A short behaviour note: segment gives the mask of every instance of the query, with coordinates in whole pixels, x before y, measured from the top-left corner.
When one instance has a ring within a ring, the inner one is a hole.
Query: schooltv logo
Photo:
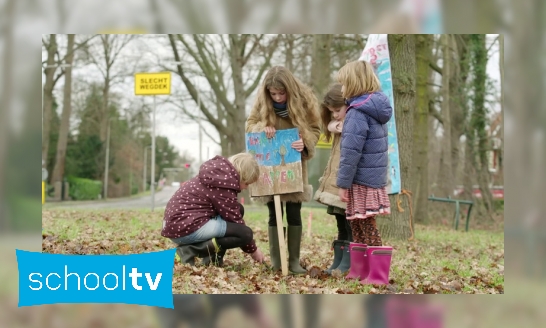
[[[163,251],[128,255],[71,255],[53,254],[16,250],[19,274],[19,307],[26,306],[60,303],[120,303],[173,308],[172,281],[175,249]]]

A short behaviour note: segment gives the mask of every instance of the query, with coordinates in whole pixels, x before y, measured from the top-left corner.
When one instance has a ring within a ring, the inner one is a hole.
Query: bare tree
[[[429,138],[428,134],[429,112],[429,90],[428,83],[430,72],[429,64],[431,57],[432,35],[416,35],[416,69],[417,73],[416,90],[416,109],[414,113],[414,131],[413,142],[414,146],[413,153],[413,170],[412,175],[415,175],[414,205],[415,211],[415,221],[423,223],[428,221],[428,197],[429,193],[428,170],[428,148]]]
[[[244,151],[245,147],[244,129],[246,100],[261,82],[262,75],[267,69],[278,42],[279,36],[271,38],[261,35],[222,35],[218,36],[204,35],[175,35],[169,34],[169,40],[176,61],[181,62],[180,48],[193,59],[199,68],[201,74],[206,80],[212,91],[212,105],[218,100],[219,106],[210,106],[210,100],[202,96],[199,101],[198,91],[187,68],[179,64],[176,71],[182,80],[194,102],[200,104],[200,111],[205,117],[209,123],[213,125],[220,135],[220,144],[224,155]],[[179,106],[183,113],[196,120],[195,114],[190,112],[187,108]],[[257,62],[256,57],[263,57],[261,61]],[[234,94],[234,99],[230,100],[230,93]],[[223,59],[222,55],[227,55],[227,59]]]
[[[67,43],[67,53],[65,62],[66,64],[63,100],[63,109],[61,118],[61,122],[57,147],[55,166],[52,175],[51,182],[54,183],[62,180],[64,173],[67,143],[69,130],[69,122],[72,109],[71,99],[72,91],[72,67],[74,56],[75,35],[69,33]]]
[[[489,149],[489,142],[485,128],[487,119],[485,103],[486,85],[486,80],[487,52],[486,48],[485,35],[472,35],[473,51],[473,63],[474,77],[473,81],[472,114],[470,123],[471,129],[468,134],[470,149],[473,152],[472,157],[474,165],[477,169],[477,174],[478,182],[485,207],[490,215],[492,211],[493,202],[490,187],[490,181],[489,164],[487,156]]]
[[[500,175],[502,178],[504,170],[503,168],[504,148],[504,35],[500,33],[499,38],[499,59],[500,81],[500,105],[501,109],[500,118],[500,137],[501,143],[499,151],[499,169]],[[503,179],[500,181],[504,181]]]
[[[57,52],[57,43],[55,34],[50,34],[48,42],[43,39],[43,43],[48,53],[47,57],[46,66],[44,69],[45,79],[45,83],[43,89],[43,112],[42,147],[42,160],[47,161],[49,146],[50,128],[52,111],[53,99],[53,90],[55,82],[54,77],[56,69],[55,60],[55,56]]]
[[[4,36],[2,70],[0,97],[0,231],[6,231],[9,227],[9,218],[6,217],[7,212],[5,204],[5,199],[4,195],[5,189],[5,168],[8,140],[9,136],[8,129],[10,117],[12,95],[13,91],[11,81],[13,77],[13,63],[14,45],[13,32],[15,5],[15,0],[8,0],[4,6],[4,15],[5,17],[0,35]]]
[[[332,34],[316,34],[313,38],[313,56],[311,72],[311,85],[318,99],[321,99],[330,83],[331,64],[330,51],[332,39]]]
[[[104,34],[99,36],[98,42],[94,42],[91,46],[86,48],[89,60],[94,63],[101,74],[104,82],[102,91],[103,97],[103,103],[100,111],[99,120],[100,131],[99,135],[101,141],[105,141],[109,117],[108,109],[109,107],[109,96],[112,85],[117,82],[123,77],[130,74],[123,70],[115,70],[114,65],[124,47],[136,37],[133,35],[118,35]]]
[[[63,75],[64,77],[65,70],[62,64],[65,63],[67,54],[61,58],[60,51],[56,34],[52,34],[48,37],[42,39],[43,46],[47,52],[47,58],[43,66],[45,77],[45,83],[43,89],[43,114],[42,149],[42,159],[47,162],[49,149],[53,103],[53,92],[56,84]],[[87,44],[93,37],[86,38],[75,44],[74,51],[75,51],[86,46]],[[54,74],[58,71],[57,75]]]
[[[443,197],[451,196],[453,189],[453,175],[451,137],[451,126],[450,103],[450,73],[452,59],[451,48],[451,35],[441,35],[442,43],[443,62],[442,73],[442,101],[441,105],[442,111],[441,113],[442,119],[443,134],[442,139],[442,152],[440,164],[440,172],[438,180],[440,185],[440,190]]]

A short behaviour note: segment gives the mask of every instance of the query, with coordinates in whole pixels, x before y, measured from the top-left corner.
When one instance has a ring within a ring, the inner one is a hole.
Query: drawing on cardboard
[[[297,192],[303,192],[301,154],[290,146],[291,144],[299,139],[298,129],[294,129],[280,130],[276,131],[275,137],[268,139],[264,132],[256,133],[246,133],[245,137],[246,141],[246,151],[254,155],[260,166],[260,175],[258,181],[248,186],[251,197],[275,195]]]

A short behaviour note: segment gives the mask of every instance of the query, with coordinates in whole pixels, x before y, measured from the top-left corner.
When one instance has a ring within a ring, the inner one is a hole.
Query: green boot
[[[193,244],[178,246],[177,249],[177,253],[179,256],[182,263],[185,264],[195,265],[195,257],[203,258],[211,256],[215,259],[221,251],[220,247],[217,244],[215,238],[213,239]]]
[[[273,227],[271,226],[268,227],[269,246],[271,261],[273,269],[275,272],[281,269],[281,260],[279,246],[278,234],[278,230],[276,226]],[[283,230],[286,235],[286,231],[284,227],[283,226]]]
[[[303,274],[307,272],[300,264],[300,253],[302,230],[302,226],[288,226],[287,232],[288,238],[287,236],[288,251],[289,255],[288,266],[289,271],[296,274]]]

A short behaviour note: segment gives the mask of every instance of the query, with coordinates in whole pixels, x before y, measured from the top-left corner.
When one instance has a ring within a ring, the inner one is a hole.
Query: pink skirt
[[[390,203],[388,195],[386,191],[386,187],[376,189],[362,185],[353,184],[349,191],[349,199],[346,210],[346,215],[348,220],[355,219],[364,219],[369,217],[373,217],[377,215],[387,215],[391,213],[390,208]]]

